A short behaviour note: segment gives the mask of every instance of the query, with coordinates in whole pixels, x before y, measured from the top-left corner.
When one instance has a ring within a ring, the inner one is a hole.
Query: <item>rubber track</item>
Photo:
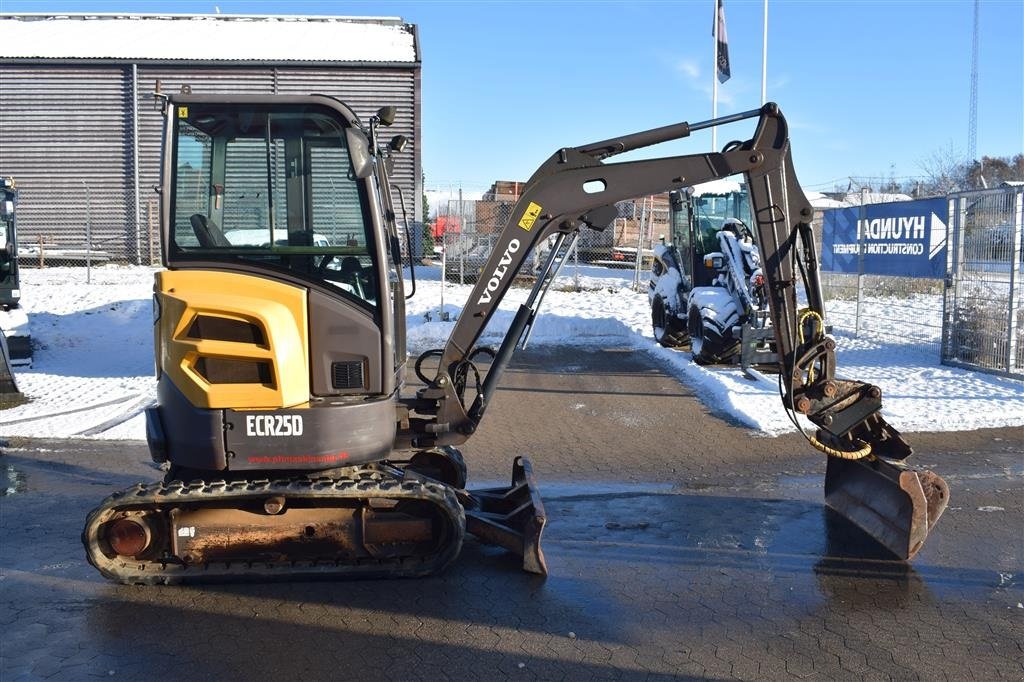
[[[82,535],[88,561],[107,578],[126,584],[172,584],[184,582],[309,578],[322,577],[326,578],[421,577],[441,570],[458,556],[465,533],[465,514],[452,489],[439,483],[413,480],[398,480],[371,468],[357,470],[351,477],[335,479],[262,480],[240,481],[141,483],[111,495],[88,515]],[[275,495],[331,502],[372,498],[428,501],[443,511],[450,524],[448,537],[452,540],[436,554],[388,559],[361,558],[350,564],[331,561],[302,561],[275,563],[257,562],[214,563],[189,565],[158,560],[138,560],[121,557],[109,558],[100,551],[98,533],[99,526],[119,510],[160,509],[165,516],[173,507],[207,503],[211,506],[230,507]]]

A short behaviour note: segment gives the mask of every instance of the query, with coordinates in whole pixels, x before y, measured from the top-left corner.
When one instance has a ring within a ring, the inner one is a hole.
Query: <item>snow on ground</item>
[[[30,402],[0,412],[0,435],[144,439],[142,408],[154,399],[152,347],[152,268],[107,266],[93,269],[91,284],[81,268],[24,269],[22,301],[30,317],[36,350],[33,369],[18,369],[15,377]],[[665,370],[693,389],[713,412],[744,424],[763,435],[779,435],[793,428],[782,409],[774,377],[749,379],[736,368],[705,368],[691,363],[689,354],[662,348],[652,340],[647,295],[631,291],[632,271],[567,265],[560,279],[547,296],[530,341],[532,345],[572,343],[585,349],[613,345],[650,353]],[[876,383],[883,389],[885,417],[901,431],[949,431],[1024,424],[1024,382],[942,366],[931,343],[882,343],[837,333],[840,375]],[[407,303],[410,355],[442,346],[455,323],[440,321],[441,283],[438,267],[417,268],[417,295]],[[529,290],[514,288],[500,306],[480,342],[496,346]],[[444,310],[455,320],[472,287],[449,284],[443,288]],[[577,282],[583,291],[566,290]]]
[[[20,390],[31,402],[0,413],[0,431],[3,435],[52,436],[101,435],[112,437],[145,438],[140,409],[153,400],[155,389],[152,342],[152,295],[153,269],[134,267],[105,267],[92,269],[91,282],[87,284],[84,269],[76,268],[22,269],[22,304],[29,316],[35,350],[32,369],[18,368],[14,374]],[[131,414],[141,415],[130,428],[100,429],[97,435],[93,430]]]

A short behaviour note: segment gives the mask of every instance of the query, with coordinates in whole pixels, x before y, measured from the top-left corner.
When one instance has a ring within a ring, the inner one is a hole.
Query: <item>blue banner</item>
[[[946,275],[947,202],[945,198],[877,204],[824,211],[822,238],[821,271],[840,273],[890,275],[929,278],[942,278]]]

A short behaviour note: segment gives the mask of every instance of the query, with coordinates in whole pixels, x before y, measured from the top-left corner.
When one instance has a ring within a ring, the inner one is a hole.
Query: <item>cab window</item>
[[[329,109],[311,106],[299,110],[268,106],[220,105],[177,107],[171,228],[168,261],[216,260],[240,262],[253,266],[281,271],[326,285],[369,307],[378,306],[375,247],[365,183],[355,177],[343,121]]]

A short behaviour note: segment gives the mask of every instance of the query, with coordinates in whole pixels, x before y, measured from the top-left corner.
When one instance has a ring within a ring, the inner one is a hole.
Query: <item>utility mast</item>
[[[979,39],[979,18],[980,0],[975,0],[974,5],[972,53],[970,83],[969,116],[969,125],[967,151],[969,163],[973,163],[976,158],[977,132],[978,69]]]

